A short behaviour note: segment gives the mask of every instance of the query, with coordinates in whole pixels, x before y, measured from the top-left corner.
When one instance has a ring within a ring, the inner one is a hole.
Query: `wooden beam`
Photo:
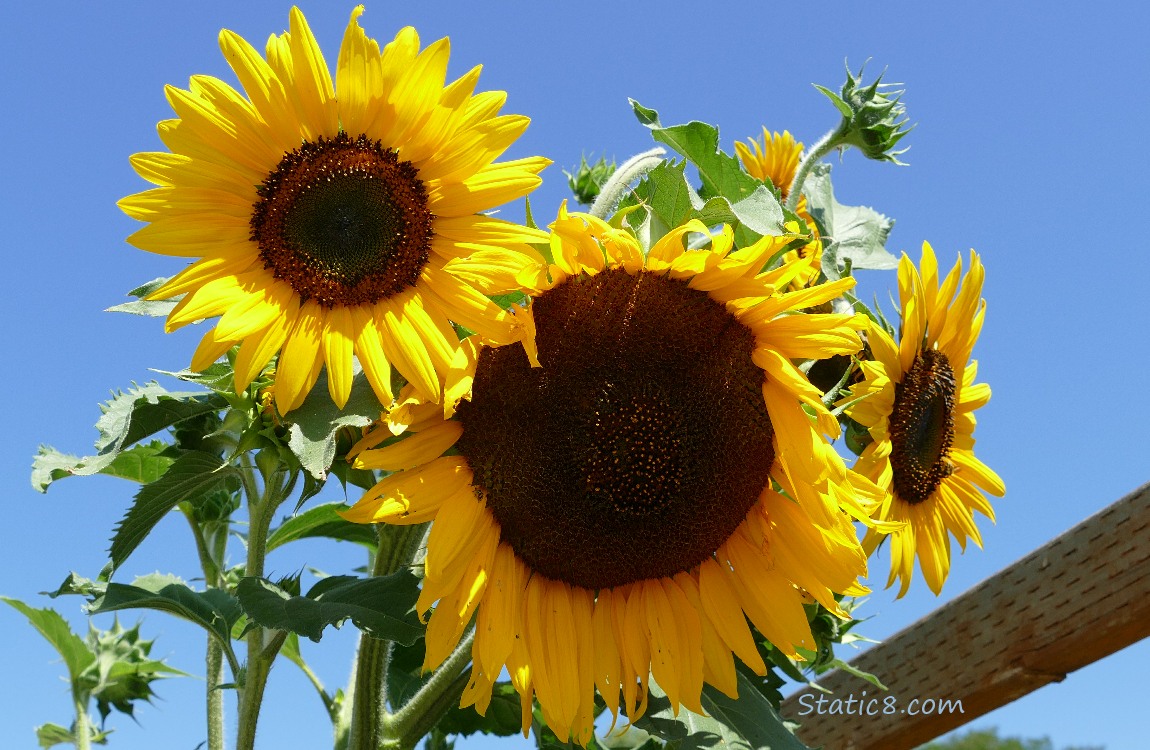
[[[854,660],[852,664],[879,677],[889,689],[887,693],[843,671],[830,672],[819,683],[834,692],[828,696],[808,688],[786,699],[781,714],[804,725],[797,735],[807,744],[832,750],[909,750],[1050,683],[1150,635],[1150,488],[1147,484]],[[923,713],[926,699],[961,701],[961,711]],[[893,713],[882,713],[887,698],[894,698]],[[821,712],[817,700],[824,695]]]

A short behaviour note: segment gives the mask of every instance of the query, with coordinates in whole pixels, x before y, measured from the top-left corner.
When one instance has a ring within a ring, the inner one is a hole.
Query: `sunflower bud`
[[[83,677],[90,687],[92,698],[96,699],[98,712],[105,719],[113,708],[130,716],[134,715],[134,705],[141,701],[149,702],[154,694],[150,685],[159,678],[184,674],[149,656],[154,641],[143,640],[139,632],[139,624],[130,629],[124,629],[116,619],[109,630],[90,629],[86,643],[96,658]]]
[[[581,157],[581,163],[574,173],[563,170],[568,179],[568,184],[576,200],[583,205],[591,205],[598,196],[603,186],[616,169],[615,161],[608,163],[604,157],[600,157],[598,161],[593,164],[589,164],[585,157]]]
[[[843,116],[839,131],[842,135],[838,141],[841,145],[851,145],[860,149],[868,158],[903,165],[898,157],[908,149],[894,150],[896,145],[911,129],[907,124],[905,107],[901,101],[904,90],[891,90],[898,84],[881,84],[881,75],[871,84],[864,87],[862,83],[862,68],[857,76],[848,67],[846,80],[839,95],[824,87],[816,85],[817,89],[829,98]]]

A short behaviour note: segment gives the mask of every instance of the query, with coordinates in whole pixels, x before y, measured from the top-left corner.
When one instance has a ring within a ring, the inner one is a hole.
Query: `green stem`
[[[472,626],[456,648],[429,680],[399,711],[385,719],[382,746],[396,750],[410,750],[442,717],[452,706],[457,704],[468,681],[467,667],[471,660],[471,651],[475,633]]]
[[[844,144],[843,139],[849,128],[849,122],[844,118],[837,127],[827,133],[808,150],[802,160],[788,189],[785,207],[789,211],[794,212],[801,197],[801,190],[810,171],[819,161],[834,149]]]
[[[348,746],[350,750],[376,750],[380,743],[380,733],[387,714],[387,675],[392,649],[392,642],[361,634],[355,668],[355,682]],[[372,576],[385,576],[397,572],[410,564],[422,540],[426,524],[408,526],[377,526],[378,548],[372,567]]]
[[[632,157],[622,164],[608,179],[601,189],[598,196],[590,208],[589,213],[594,216],[606,220],[613,214],[632,183],[662,163],[665,150],[660,146]]]
[[[225,724],[224,695],[218,686],[223,683],[224,646],[212,635],[208,635],[206,646],[206,707],[208,750],[224,750]],[[204,577],[206,588],[222,588],[223,577],[221,567],[226,545],[226,534],[216,536],[211,550],[205,537],[207,530],[195,519],[192,509],[183,506],[184,514],[190,524]]]
[[[297,665],[315,689],[321,700],[330,719],[331,719],[334,725],[338,719],[338,706],[331,696],[326,691],[325,687],[320,679],[310,667],[301,659]]]
[[[263,695],[272,662],[278,650],[275,639],[269,642],[266,628],[255,626],[247,634],[247,662],[241,691],[237,738],[237,750],[254,750],[256,728]],[[264,573],[267,540],[274,512],[286,496],[285,490],[294,485],[294,477],[285,479],[282,467],[264,485],[264,490],[258,498],[250,494],[256,483],[254,468],[248,459],[240,469],[244,485],[248,492],[249,522],[245,575],[249,577],[262,577]],[[277,642],[282,646],[282,638]]]
[[[74,705],[76,716],[74,727],[74,731],[75,747],[79,750],[90,750],[91,745],[90,740],[91,731],[90,720],[87,711],[87,696],[80,697],[74,690],[73,695]]]
[[[224,750],[225,712],[223,691],[219,687],[223,682],[223,648],[215,637],[209,635],[207,645],[206,666],[207,694],[208,750]]]
[[[338,706],[338,713],[336,718],[333,722],[333,750],[348,750],[350,743],[351,714],[356,695],[355,690],[357,674],[358,651],[353,659],[347,685],[344,691],[344,699]]]

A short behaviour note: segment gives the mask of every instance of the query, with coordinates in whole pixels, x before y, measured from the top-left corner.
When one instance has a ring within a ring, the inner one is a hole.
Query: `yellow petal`
[[[408,469],[431,460],[439,456],[456,442],[463,432],[462,425],[456,421],[444,421],[437,425],[413,434],[391,445],[361,453],[354,462],[357,468],[380,469],[393,472]]]

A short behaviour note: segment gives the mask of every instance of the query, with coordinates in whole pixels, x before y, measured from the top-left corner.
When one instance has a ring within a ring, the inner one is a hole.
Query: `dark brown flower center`
[[[533,301],[541,368],[531,368],[521,346],[486,349],[480,354],[471,399],[457,410],[465,431],[456,446],[474,472],[474,484],[501,527],[501,538],[537,573],[584,588],[599,589],[690,570],[714,552],[742,522],[767,484],[775,456],[772,427],[762,394],[763,373],[752,361],[754,335],[719,303],[683,282],[644,271],[635,276],[617,268],[589,277],[572,277]]]
[[[342,132],[334,138],[307,142],[287,154],[257,189],[260,199],[254,206],[250,226],[264,264],[278,278],[286,280],[303,300],[314,299],[326,307],[363,305],[387,298],[414,284],[429,257],[433,217],[429,210],[426,191],[413,164],[398,159],[395,152],[362,135],[353,140]]]
[[[909,504],[918,504],[928,499],[936,490],[943,479],[952,473],[953,467],[947,458],[954,438],[954,415],[956,386],[954,372],[945,354],[935,349],[928,349],[920,353],[900,384],[896,384],[894,407],[889,420],[892,447],[890,456],[895,494]]]

